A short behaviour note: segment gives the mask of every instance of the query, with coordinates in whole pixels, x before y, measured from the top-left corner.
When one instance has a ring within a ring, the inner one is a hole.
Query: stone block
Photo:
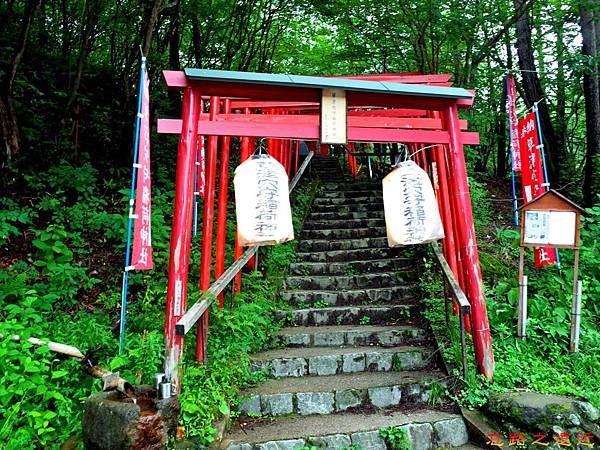
[[[264,443],[258,444],[254,447],[258,450],[293,450],[305,447],[306,443],[303,439],[293,439],[289,440],[271,441]]]
[[[335,375],[338,371],[338,369],[341,358],[339,355],[324,355],[320,356],[316,356],[309,358],[309,373],[312,375],[326,376],[327,375]]]
[[[289,393],[285,393],[281,394],[261,395],[261,407],[263,414],[275,416],[289,414],[293,413],[293,394]]]
[[[381,387],[372,388],[368,389],[368,394],[371,404],[376,407],[383,408],[399,404],[401,399],[401,394],[402,394],[400,386],[385,386]]]
[[[424,365],[423,354],[420,352],[417,351],[413,352],[403,352],[395,353],[394,357],[396,358],[399,363],[400,369],[405,370],[413,370],[422,368],[425,364]]]
[[[234,444],[230,444],[225,450],[252,450],[252,445],[251,445],[247,443],[232,443]]]
[[[434,448],[433,437],[433,429],[430,423],[412,423],[398,428],[406,430],[407,434],[412,446],[412,450],[429,450]]]
[[[354,407],[360,406],[362,403],[364,394],[360,390],[351,389],[347,390],[337,391],[335,395],[335,405],[336,411],[344,411],[349,408]]]
[[[340,332],[321,332],[314,335],[314,346],[340,346],[344,345],[344,334]]]
[[[307,440],[307,445],[319,448],[325,450],[337,450],[346,448],[350,448],[352,444],[349,436],[342,434],[331,435],[314,437],[309,437]]]
[[[389,352],[371,352],[366,354],[366,367],[368,371],[390,371],[392,368],[393,357],[393,353]]]
[[[312,393],[296,393],[297,407],[297,412],[302,415],[317,414],[328,414],[333,412],[334,402],[334,392],[316,392]]]
[[[346,333],[346,339],[347,345],[360,346],[364,346],[369,345],[370,341],[371,332],[367,332],[359,330],[351,330]]]
[[[259,395],[252,395],[247,398],[243,399],[238,406],[238,410],[243,413],[247,415],[261,415],[261,404]]]
[[[286,335],[281,338],[287,345],[292,346],[310,346],[310,335],[305,333],[300,334],[296,334]]]
[[[351,441],[353,445],[358,447],[362,449],[377,450],[386,450],[387,448],[385,441],[380,436],[378,431],[369,431],[367,432],[359,432],[351,434]]]
[[[275,359],[271,361],[271,372],[272,376],[277,377],[296,377],[303,376],[307,374],[307,365],[306,361],[302,358],[283,358],[279,359]]]
[[[360,372],[365,370],[365,353],[350,353],[343,355],[343,372],[346,373]]]
[[[468,434],[466,426],[462,418],[456,418],[455,419],[443,420],[433,424],[433,428],[435,432],[436,440],[436,445],[439,447],[457,447],[463,445],[468,442]]]

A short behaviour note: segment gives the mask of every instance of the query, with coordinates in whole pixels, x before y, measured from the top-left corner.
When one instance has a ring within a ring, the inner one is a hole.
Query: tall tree
[[[549,181],[554,184],[558,182],[560,173],[559,168],[559,164],[562,159],[562,150],[557,146],[554,129],[544,91],[536,67],[532,37],[531,25],[529,17],[529,12],[526,10],[519,18],[516,23],[517,49],[519,64],[522,76],[522,83],[525,100],[528,107],[532,107],[537,102],[538,106],[539,116],[543,137],[543,143],[545,152],[547,156]],[[514,6],[517,11],[521,9],[524,2],[523,0],[514,0]]]
[[[600,5],[599,0],[589,0],[581,5],[579,10],[582,41],[582,54],[586,60],[586,66],[583,77],[583,87],[585,103],[586,121],[586,137],[587,145],[585,155],[585,160],[583,186],[583,197],[585,206],[591,206],[597,202],[600,191],[600,92],[598,79],[597,44],[599,32],[594,15]]]
[[[3,157],[0,161],[4,160],[0,165],[0,169],[3,169],[5,163],[14,159],[20,156],[21,148],[18,122],[13,100],[12,95],[12,87],[27,44],[28,36],[34,17],[36,9],[40,4],[40,0],[26,0],[24,6],[22,19],[19,33],[14,48],[12,57],[6,67],[3,78],[0,82],[0,127],[2,130],[4,145]]]

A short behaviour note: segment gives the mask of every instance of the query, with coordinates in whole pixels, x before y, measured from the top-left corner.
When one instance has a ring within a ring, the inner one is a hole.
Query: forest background
[[[116,357],[114,332],[117,328],[119,289],[125,238],[125,210],[128,194],[140,53],[147,55],[151,82],[151,124],[158,117],[179,117],[181,97],[167,92],[160,71],[188,67],[317,75],[336,75],[391,72],[452,73],[454,85],[476,90],[476,103],[464,116],[481,137],[481,144],[466,149],[488,293],[494,332],[511,336],[508,327],[515,315],[498,305],[515,303],[516,280],[512,276],[516,236],[510,225],[510,169],[504,76],[510,70],[517,77],[521,113],[538,101],[552,187],[588,208],[582,266],[586,302],[600,294],[598,243],[600,176],[600,97],[597,50],[600,43],[600,0],[422,0],[337,0],[328,2],[309,0],[1,0],[0,5],[0,232],[0,278],[1,334],[41,335],[91,349],[102,343],[108,348],[103,356],[112,369],[126,370],[144,381],[159,367],[162,356],[161,314],[170,224],[177,138],[152,134],[154,197],[153,231],[157,270],[132,276],[132,333],[126,353]],[[42,447],[52,446],[79,432],[80,401],[93,390],[92,382],[40,349],[30,355],[4,340],[0,349],[0,440]],[[590,380],[600,380],[598,327],[600,308],[591,302],[583,324],[588,331],[582,360],[573,361],[556,349],[567,341],[569,270],[544,272],[537,283],[538,312],[532,311],[533,342],[538,331],[542,363],[551,359]],[[594,391],[565,379],[557,384],[564,392]],[[221,412],[228,410],[227,395],[221,393],[214,403]],[[518,364],[521,351],[509,355],[501,348],[499,354]],[[470,393],[476,403],[482,387]],[[549,367],[543,366],[539,378],[543,379]],[[505,384],[526,383],[510,378]]]

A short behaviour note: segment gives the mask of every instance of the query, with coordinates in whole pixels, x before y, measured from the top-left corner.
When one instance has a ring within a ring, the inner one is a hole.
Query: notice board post
[[[570,352],[577,352],[579,337],[579,322],[581,306],[581,294],[578,281],[579,249],[580,235],[580,220],[583,209],[554,190],[549,190],[521,207],[521,244],[519,266],[519,303],[517,336],[522,339],[526,338],[527,303],[526,278],[524,271],[524,252],[526,247],[545,247],[566,248],[575,250],[574,265],[573,296],[571,319]]]

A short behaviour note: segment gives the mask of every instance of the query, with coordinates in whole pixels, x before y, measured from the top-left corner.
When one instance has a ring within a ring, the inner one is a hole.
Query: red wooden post
[[[218,136],[209,136],[206,154],[206,180],[204,202],[201,257],[200,268],[200,290],[207,290],[210,286],[210,279],[212,256],[212,246],[215,191],[216,167]],[[208,310],[204,315],[204,320],[199,320],[197,339],[196,358],[198,362],[205,361],[207,356],[205,353],[208,324]],[[216,120],[219,108],[219,97],[211,97],[210,101],[209,120]]]
[[[186,308],[188,269],[192,228],[193,197],[195,161],[198,121],[200,110],[201,96],[195,87],[186,87],[184,91],[182,113],[183,126],[178,147],[176,174],[175,200],[172,230],[171,234],[165,321],[165,335],[167,352],[165,362],[165,373],[173,385],[176,393],[180,393],[179,366],[183,348],[183,336],[175,336],[175,325],[184,313]]]
[[[252,143],[251,138],[247,137],[242,137],[241,141],[240,150],[240,164],[244,162],[248,158],[249,158],[252,152],[251,143]],[[240,271],[236,276],[234,280],[234,292],[238,294],[241,290],[242,275]],[[238,244],[237,232],[234,247],[234,259],[237,260],[241,256],[243,252],[243,248]],[[244,108],[243,114],[250,114],[250,108]]]
[[[230,137],[226,136],[221,138],[221,152],[219,156],[220,164],[219,191],[217,218],[216,249],[215,262],[215,280],[219,278],[223,273],[225,268],[225,252],[226,236],[227,214],[228,193],[229,171]],[[224,113],[229,113],[231,109],[231,100],[227,98],[224,102]],[[223,292],[217,296],[219,310],[223,309]]]
[[[489,379],[493,377],[495,366],[486,306],[483,289],[483,285],[473,220],[471,203],[467,179],[466,167],[460,133],[460,127],[457,107],[455,104],[448,107],[445,113],[444,122],[449,134],[450,142],[449,162],[452,172],[453,192],[458,210],[455,210],[459,222],[460,250],[467,283],[468,296],[471,303],[471,315],[473,331],[473,337],[476,359],[480,372]]]
[[[329,153],[329,146],[326,144],[321,144],[320,147],[320,156],[327,156]]]

